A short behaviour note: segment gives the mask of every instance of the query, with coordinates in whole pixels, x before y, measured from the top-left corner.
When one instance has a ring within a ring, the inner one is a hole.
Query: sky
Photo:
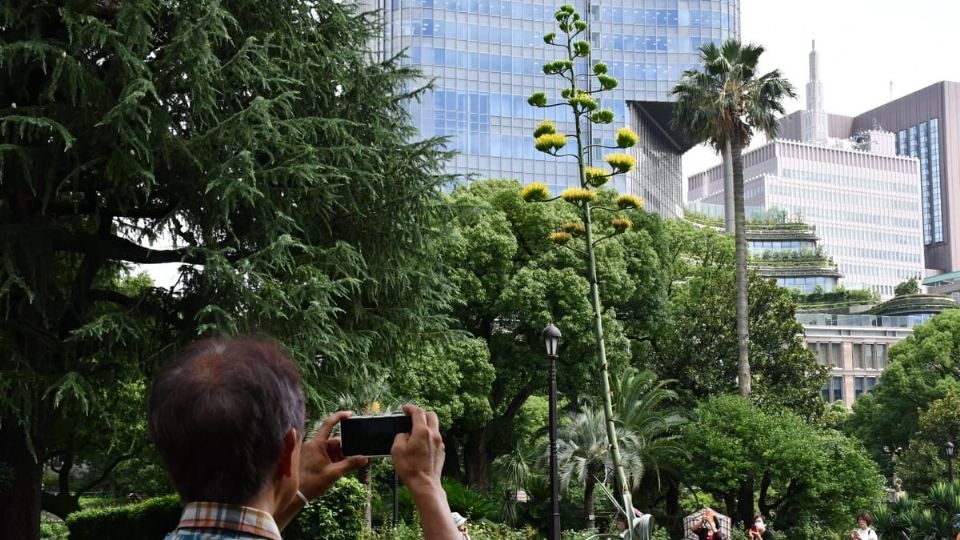
[[[778,68],[796,88],[798,98],[785,104],[787,113],[805,108],[805,86],[809,78],[808,57],[813,39],[820,54],[820,67],[824,93],[824,107],[827,112],[852,116],[942,80],[960,81],[960,63],[956,56],[958,49],[960,0],[740,0],[742,41],[761,44],[765,49],[759,65],[763,73]],[[688,176],[720,163],[711,150],[696,148],[684,156],[684,175]]]

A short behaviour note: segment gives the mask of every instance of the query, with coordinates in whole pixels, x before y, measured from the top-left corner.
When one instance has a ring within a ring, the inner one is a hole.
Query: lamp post
[[[557,450],[558,429],[557,406],[556,363],[561,336],[560,330],[551,322],[543,331],[542,336],[545,342],[546,354],[550,360],[549,377],[549,438],[551,505],[550,540],[560,540],[559,488],[558,483]]]
[[[950,483],[952,484],[954,480],[954,476],[953,461],[955,453],[955,447],[953,441],[949,441],[944,445],[944,449],[947,457],[948,467],[948,478]]]

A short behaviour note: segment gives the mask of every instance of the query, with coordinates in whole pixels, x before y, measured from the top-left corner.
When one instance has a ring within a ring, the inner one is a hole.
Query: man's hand
[[[412,432],[396,434],[391,451],[393,462],[398,475],[409,489],[420,516],[424,540],[462,540],[463,536],[456,530],[441,482],[441,473],[445,454],[436,413],[427,412],[409,403],[402,410],[412,418]]]
[[[406,404],[402,410],[412,418],[412,433],[401,433],[396,436],[391,451],[393,462],[398,475],[413,493],[419,490],[435,490],[441,487],[440,479],[445,456],[443,441],[439,431],[438,419],[434,412],[427,412],[413,404]]]
[[[367,464],[368,460],[363,456],[343,457],[340,438],[330,438],[333,429],[341,420],[352,415],[350,411],[340,411],[329,416],[324,421],[313,437],[303,443],[300,456],[299,489],[311,501],[322,495],[338,480],[346,474]]]

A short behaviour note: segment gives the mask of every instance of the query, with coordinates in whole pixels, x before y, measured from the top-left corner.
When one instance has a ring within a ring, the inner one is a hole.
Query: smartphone
[[[342,451],[345,456],[360,455],[370,457],[389,456],[396,434],[405,432],[409,433],[412,429],[412,420],[410,416],[402,413],[370,416],[354,416],[340,421]]]

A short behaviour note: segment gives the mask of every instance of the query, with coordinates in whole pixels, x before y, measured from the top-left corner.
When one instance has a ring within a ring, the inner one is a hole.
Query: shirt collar
[[[253,508],[244,506],[210,502],[190,502],[185,507],[178,525],[177,529],[207,529],[211,528],[238,531],[272,540],[281,540],[280,532],[273,518],[269,513]]]

